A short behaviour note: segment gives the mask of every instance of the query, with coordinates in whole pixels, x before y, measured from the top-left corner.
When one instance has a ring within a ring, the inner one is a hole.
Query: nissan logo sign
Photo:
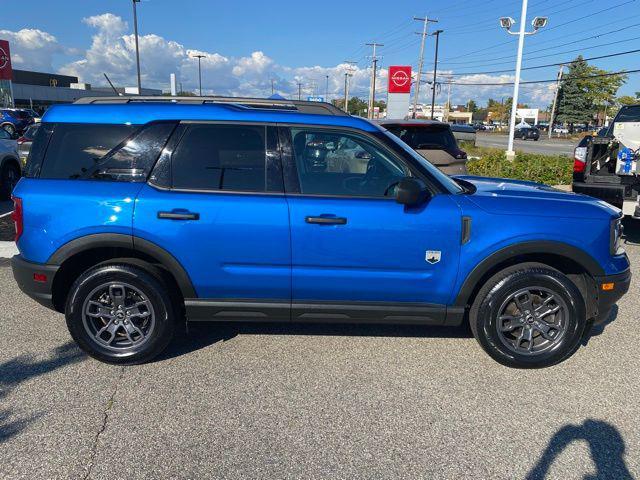
[[[0,47],[0,69],[4,69],[7,65],[9,61],[9,57],[2,47]]]
[[[410,80],[409,76],[405,71],[399,70],[393,73],[392,80],[395,85],[399,87],[404,87]]]

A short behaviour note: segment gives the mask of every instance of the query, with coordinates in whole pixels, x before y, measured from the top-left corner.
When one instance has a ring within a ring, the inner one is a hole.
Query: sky
[[[379,64],[378,99],[385,99],[388,65],[411,65],[417,70],[422,25],[414,16],[438,19],[428,26],[431,32],[441,28],[438,72],[439,82],[451,78],[451,103],[463,104],[472,99],[482,106],[490,98],[501,99],[512,95],[513,86],[485,85],[513,82],[518,39],[499,27],[498,17],[509,16],[519,21],[522,0],[389,0],[305,2],[286,0],[268,2],[249,0],[243,2],[208,0],[142,0],[138,5],[142,87],[169,89],[169,73],[175,73],[184,90],[196,91],[198,84],[197,54],[206,55],[202,60],[203,93],[265,97],[271,94],[272,86],[284,96],[297,97],[297,83],[302,83],[303,95],[325,95],[329,75],[329,99],[343,97],[345,71],[352,69],[351,94],[367,98],[371,73],[371,41],[385,45],[378,48]],[[14,68],[76,75],[83,82],[104,87],[104,72],[118,86],[135,86],[136,77],[132,6],[130,0],[32,0],[25,2],[3,2],[0,20],[0,38],[10,41]],[[568,62],[580,54],[588,58],[640,49],[640,0],[530,0],[526,24],[529,31],[532,17],[549,16],[548,26],[525,40],[523,68]],[[522,84],[520,102],[545,109],[553,100],[554,83]],[[610,71],[639,69],[640,51],[589,62]],[[423,81],[433,79],[435,36],[426,37]],[[523,70],[522,81],[556,79],[558,66]],[[630,95],[640,90],[640,74],[631,74],[618,95]],[[437,89],[437,103],[446,101],[449,88],[446,83]],[[430,85],[421,87],[420,101],[430,101]],[[346,61],[358,62],[352,68]]]

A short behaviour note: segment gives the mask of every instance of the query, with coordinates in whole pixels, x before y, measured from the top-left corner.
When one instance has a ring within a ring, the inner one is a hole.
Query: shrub
[[[551,156],[532,153],[517,152],[514,161],[508,161],[503,150],[478,147],[473,147],[468,150],[462,147],[471,156],[478,156],[479,158],[469,160],[467,167],[470,175],[493,177],[498,177],[533,181],[553,185],[567,185],[572,183],[572,160],[563,156]]]

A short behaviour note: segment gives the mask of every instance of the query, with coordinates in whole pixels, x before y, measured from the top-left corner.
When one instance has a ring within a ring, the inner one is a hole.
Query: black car
[[[520,127],[515,130],[514,138],[519,138],[523,140],[531,139],[535,141],[538,141],[540,137],[540,132],[538,128],[532,127]]]

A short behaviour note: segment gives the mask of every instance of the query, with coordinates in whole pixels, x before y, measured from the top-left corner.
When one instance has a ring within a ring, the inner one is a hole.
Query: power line
[[[588,61],[614,57],[640,52],[640,49],[636,49],[627,51],[592,57],[584,58],[581,60],[574,60],[527,67],[521,70],[529,70],[570,64],[582,61]],[[501,73],[508,73],[513,72],[512,68],[507,70],[499,70],[480,72],[449,73],[452,76],[464,76],[477,75]],[[636,39],[640,39],[640,37],[636,37]]]
[[[565,78],[564,82],[576,80],[621,75],[631,74],[640,72],[640,68],[635,70],[632,70],[613,72],[608,73],[568,78],[569,79]],[[505,86],[514,85],[514,82],[494,83],[465,83],[453,82],[452,85],[471,86]],[[521,81],[520,84],[535,84],[556,82],[557,80],[555,77],[554,79],[550,79],[530,81]]]

